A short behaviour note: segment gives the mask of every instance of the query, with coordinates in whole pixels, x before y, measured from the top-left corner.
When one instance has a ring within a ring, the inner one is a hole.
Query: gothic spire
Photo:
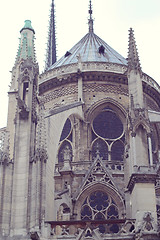
[[[93,24],[92,11],[93,13],[92,8],[92,4],[91,0],[90,0],[89,5],[89,17],[88,21],[89,27],[89,33],[92,33],[93,31]]]
[[[55,15],[54,4],[54,0],[52,0],[51,7],[50,22],[48,35],[48,39],[47,50],[46,57],[45,70],[46,70],[53,65],[56,61],[56,45],[55,28]]]
[[[128,84],[130,100],[130,106],[132,110],[134,104],[134,108],[138,109],[143,109],[144,107],[143,91],[142,82],[142,72],[139,59],[138,53],[134,36],[134,32],[132,28],[130,28],[129,33],[129,40],[128,59],[128,74],[127,72],[128,78]]]
[[[137,48],[134,36],[134,32],[132,28],[130,28],[129,33],[129,41],[128,56],[128,69],[131,70],[135,70],[141,72],[140,60],[139,59]]]
[[[35,37],[34,36],[35,32],[31,25],[31,21],[29,20],[25,20],[25,24],[21,31],[20,30],[21,36],[18,51],[16,58],[16,60],[15,64],[16,64],[22,59],[32,59],[32,61],[36,63],[36,58],[34,42]]]

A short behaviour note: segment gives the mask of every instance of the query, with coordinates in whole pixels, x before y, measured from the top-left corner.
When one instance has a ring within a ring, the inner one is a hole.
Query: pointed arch
[[[86,188],[81,192],[76,200],[75,206],[74,209],[74,214],[77,215],[77,219],[81,219],[81,210],[82,206],[85,201],[86,197],[97,191],[100,191],[105,193],[112,198],[115,203],[116,207],[117,206],[119,213],[119,218],[122,218],[125,212],[125,207],[124,202],[122,197],[119,193],[114,187],[109,184],[103,183],[97,183],[99,182],[95,183]]]
[[[141,117],[139,117],[134,123],[133,128],[133,132],[136,132],[139,127],[140,126],[144,127],[142,128],[146,130],[147,134],[151,132],[151,128],[149,122],[145,119]]]
[[[68,138],[71,133],[72,129],[72,124],[70,118],[67,118],[63,127],[60,138],[60,141],[62,141],[67,138]]]
[[[106,98],[95,103],[89,108],[86,114],[87,120],[90,124],[88,126],[88,142],[90,143],[91,149],[90,159],[94,160],[95,157],[98,153],[105,160],[109,162],[109,167],[113,168],[118,169],[117,166],[111,166],[112,159],[117,160],[117,163],[123,161],[124,151],[124,146],[126,127],[126,120],[127,112],[125,108],[118,102],[110,98]],[[95,144],[100,142],[99,146]],[[117,164],[115,160],[113,164]],[[107,146],[102,148],[102,145]],[[100,151],[100,147],[103,149]]]
[[[101,156],[103,160],[108,160],[108,148],[107,143],[103,140],[99,138],[95,139],[92,143],[91,150],[92,148],[91,152],[92,150],[92,160],[94,160],[99,153],[100,156],[100,158]]]
[[[120,140],[115,141],[112,145],[111,152],[111,160],[116,161],[123,161],[124,149],[124,143]]]
[[[86,114],[86,118],[88,122],[93,120],[92,119],[97,115],[98,111],[99,112],[106,107],[109,107],[113,109],[120,117],[120,119],[121,117],[124,123],[125,120],[127,115],[127,111],[123,105],[111,98],[105,98],[103,99],[98,101],[92,105],[91,106],[87,111]]]

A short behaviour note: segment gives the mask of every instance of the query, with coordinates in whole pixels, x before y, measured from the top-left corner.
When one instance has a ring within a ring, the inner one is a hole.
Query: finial
[[[33,31],[34,35],[35,33],[35,32],[31,25],[31,21],[29,20],[25,20],[25,24],[24,27],[20,30],[20,34],[24,29],[28,29],[32,31]]]
[[[137,71],[141,72],[140,60],[139,59],[136,43],[134,36],[134,31],[131,27],[129,30],[129,40],[128,55],[128,68],[131,70],[139,70]]]
[[[91,0],[89,2],[89,14],[90,16],[88,21],[89,27],[89,32],[92,33],[93,31],[93,24],[92,11],[92,4]]]

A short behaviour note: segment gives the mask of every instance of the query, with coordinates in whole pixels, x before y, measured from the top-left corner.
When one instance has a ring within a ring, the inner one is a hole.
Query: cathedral
[[[0,129],[0,240],[99,240],[160,240],[160,107],[160,87],[155,80],[142,71],[133,29],[129,29],[128,55],[127,60],[95,34],[93,21],[92,4],[91,0],[89,2],[88,30],[85,36],[69,50],[58,61],[56,57],[55,18],[54,0],[52,0],[45,70],[40,74],[34,45],[35,33],[30,20],[26,20],[24,26],[20,31],[21,36],[16,58],[12,71],[11,85],[8,94],[8,110],[7,127]]]

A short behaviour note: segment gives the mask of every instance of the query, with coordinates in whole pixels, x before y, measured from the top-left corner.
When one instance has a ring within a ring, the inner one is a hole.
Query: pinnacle
[[[128,55],[128,68],[131,70],[137,70],[141,72],[141,69],[140,62],[138,54],[137,47],[134,36],[134,32],[132,28],[130,28],[129,33],[129,40]]]

